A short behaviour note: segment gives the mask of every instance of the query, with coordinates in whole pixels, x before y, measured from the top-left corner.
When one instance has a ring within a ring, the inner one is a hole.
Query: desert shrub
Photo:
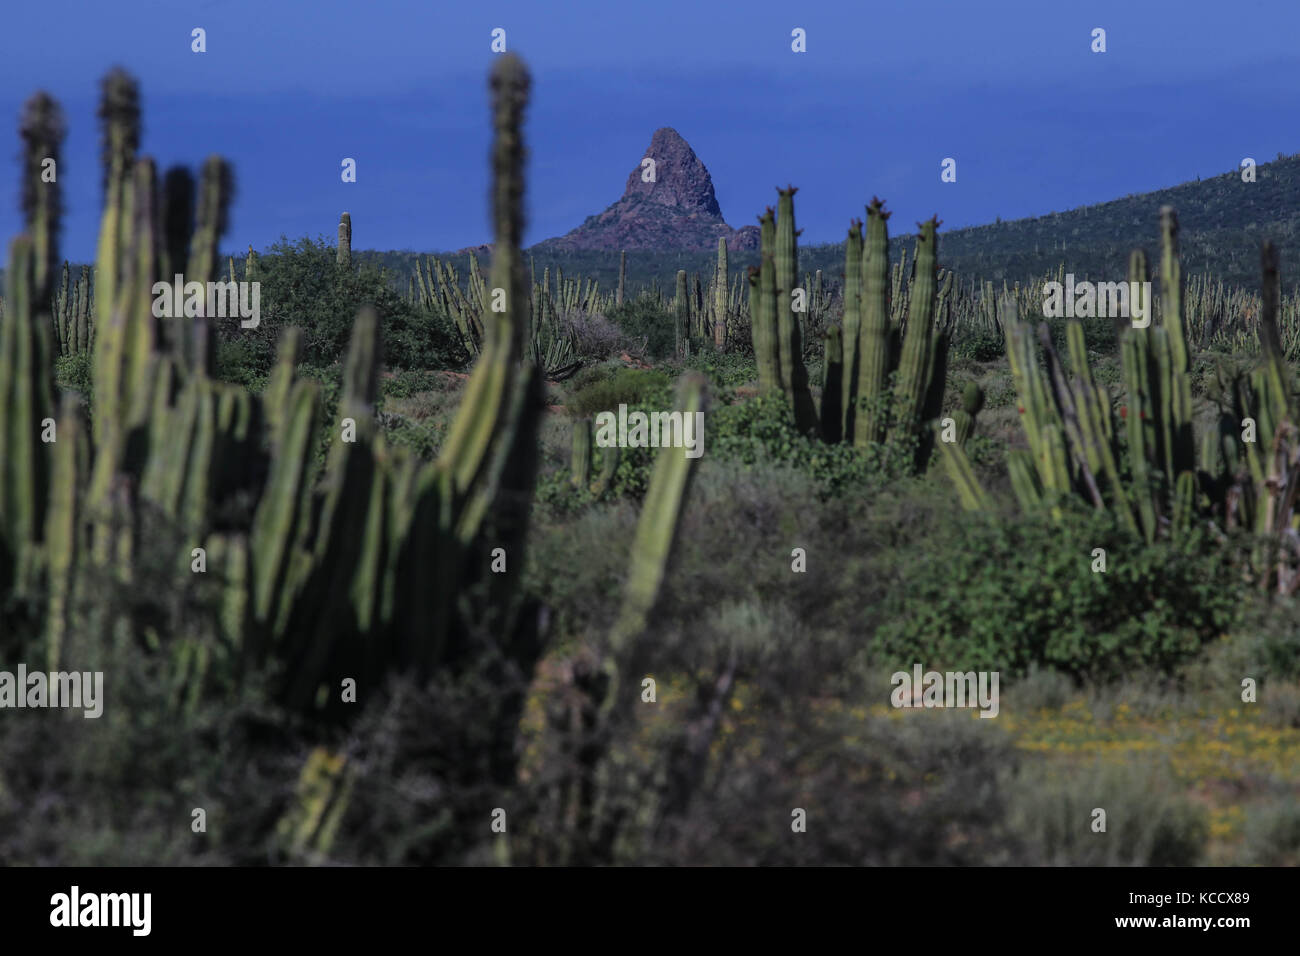
[[[673,354],[676,348],[675,317],[668,306],[660,304],[658,298],[649,293],[643,294],[614,308],[607,317],[636,343],[644,342],[643,348],[646,355],[657,358]]]
[[[713,412],[708,422],[705,453],[738,461],[746,465],[767,464],[786,464],[804,472],[814,479],[827,498],[851,489],[876,486],[907,471],[915,451],[915,442],[899,442],[893,445],[874,444],[862,450],[845,443],[831,444],[800,434],[794,427],[789,401],[782,395],[761,395],[741,403],[720,407]]]
[[[571,416],[577,418],[593,417],[602,411],[617,412],[620,404],[628,405],[630,412],[635,405],[645,411],[667,411],[673,408],[672,380],[662,371],[622,367],[611,376],[595,379],[575,390],[565,405]]]
[[[730,351],[718,352],[711,343],[706,343],[703,347],[695,350],[687,359],[666,362],[663,368],[676,379],[682,372],[690,370],[702,372],[709,379],[711,396],[715,403],[728,403],[735,398],[737,389],[757,381],[757,370],[753,357]],[[810,381],[821,381],[813,376],[810,369]]]
[[[950,345],[950,359],[955,360],[963,359],[981,362],[995,361],[1005,356],[1005,344],[1003,338],[998,333],[979,328],[959,330]]]
[[[435,459],[445,437],[446,429],[445,422],[438,420],[414,420],[380,411],[377,415],[377,423],[389,445],[407,447],[420,458],[427,461]]]
[[[65,391],[74,391],[80,393],[88,404],[93,400],[93,361],[91,353],[85,352],[60,357],[55,360],[55,377],[58,388]]]
[[[1158,764],[1118,765],[1104,763],[1057,776],[1038,764],[1032,773],[1019,773],[1011,802],[1010,825],[1025,840],[1034,865],[1103,866],[1191,866],[1200,861],[1210,833],[1206,810],[1179,793],[1181,787],[1170,769]],[[1106,832],[1094,832],[1091,827],[1094,807],[1106,810]]]
[[[381,398],[408,398],[420,392],[439,390],[443,388],[443,378],[433,371],[416,369],[402,369],[384,377],[381,381]]]
[[[616,324],[602,315],[576,312],[564,317],[562,321],[564,332],[573,344],[575,357],[585,362],[603,361],[634,345],[627,334]]]
[[[1058,710],[1068,702],[1075,692],[1074,682],[1069,676],[1051,668],[1041,668],[1031,664],[1028,674],[1013,683],[1003,691],[1018,713],[1030,713],[1040,710]]]
[[[254,391],[259,391],[264,388],[268,378],[268,370],[264,364],[264,358],[257,343],[251,340],[235,339],[219,339],[216,354],[214,358],[214,377],[218,380],[247,387]]]
[[[323,239],[314,240],[305,237],[292,242],[283,238],[258,260],[257,280],[261,283],[261,322],[256,328],[244,329],[232,321],[217,325],[222,342],[242,345],[241,364],[251,372],[268,372],[273,364],[280,332],[293,325],[303,330],[303,361],[324,365],[335,361],[345,352],[357,310],[364,304],[373,304],[382,319],[385,363],[392,367],[421,368],[458,368],[468,360],[452,327],[443,319],[414,307],[392,288],[385,273],[367,262],[351,270],[340,270],[336,265],[334,248]]]
[[[1252,807],[1247,814],[1244,827],[1243,863],[1249,865],[1272,866],[1300,866],[1300,805],[1293,799],[1280,799],[1261,806]]]
[[[899,556],[897,587],[891,588],[884,620],[874,637],[873,650],[882,659],[997,671],[1009,676],[1025,674],[1033,664],[1054,667],[1077,678],[1105,679],[1139,667],[1168,671],[1199,652],[1203,644],[1228,630],[1238,618],[1245,588],[1230,567],[1230,552],[1195,534],[1183,542],[1148,545],[1125,532],[1109,514],[1070,509],[1058,523],[1043,514],[1007,519],[972,514],[938,538],[918,543]],[[1094,548],[1106,549],[1107,572],[1093,573]]]

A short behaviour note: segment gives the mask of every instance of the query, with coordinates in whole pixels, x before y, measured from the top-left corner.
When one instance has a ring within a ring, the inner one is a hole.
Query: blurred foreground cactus
[[[316,458],[322,402],[317,383],[295,377],[301,336],[289,329],[263,396],[211,378],[213,327],[205,317],[155,319],[153,289],[167,263],[184,259],[187,282],[216,279],[233,178],[216,157],[206,162],[196,190],[170,172],[160,189],[152,160],[134,155],[139,138],[138,91],[131,77],[116,71],[104,83],[106,197],[95,302],[93,436],[70,399],[54,418],[53,339],[69,342],[67,318],[55,323],[37,276],[52,285],[56,195],[25,202],[28,234],[13,242],[0,332],[0,595],[6,647],[56,666],[67,659],[72,634],[91,641],[133,638],[169,657],[178,706],[239,691],[246,675],[265,672],[276,700],[290,709],[342,716],[341,681],[369,692],[395,670],[420,678],[501,657],[514,673],[529,674],[542,648],[542,609],[519,588],[535,472],[542,380],[527,348],[535,303],[518,245],[523,232],[523,117],[531,81],[520,59],[505,55],[492,70],[492,209],[494,254],[474,323],[481,333],[477,360],[437,461],[426,463],[383,440],[373,420],[382,366],[380,317],[369,308],[357,316],[345,362],[343,388],[324,466]],[[175,588],[183,591],[200,573],[215,584],[217,644],[192,642],[126,606],[87,597],[89,579],[131,586],[142,573],[137,561],[160,548],[174,550]],[[505,767],[520,699],[506,694],[498,710],[483,717],[503,746],[499,767]],[[681,483],[665,477],[678,491],[652,489],[647,521],[681,508]],[[654,557],[639,559],[636,579],[660,580],[645,564]],[[607,483],[618,456],[604,456],[601,481]],[[28,150],[49,151],[48,138],[35,137]],[[634,605],[642,615],[647,592],[641,587]],[[55,191],[58,184],[31,182],[30,188]],[[244,277],[257,274],[251,251]],[[197,198],[197,212],[178,207]],[[178,240],[177,224],[193,230]]]

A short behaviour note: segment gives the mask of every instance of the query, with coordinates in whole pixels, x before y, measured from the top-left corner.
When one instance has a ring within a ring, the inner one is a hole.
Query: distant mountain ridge
[[[1061,263],[1080,277],[1090,275],[1095,279],[1119,279],[1126,274],[1128,255],[1133,248],[1145,248],[1154,265],[1158,244],[1159,207],[1170,204],[1178,212],[1184,274],[1208,273],[1228,284],[1256,288],[1260,279],[1258,241],[1270,237],[1282,254],[1282,281],[1289,288],[1300,282],[1300,154],[1257,165],[1254,182],[1242,182],[1242,170],[1048,215],[954,230],[940,230],[939,259],[962,274],[1009,281],[1054,272]]]

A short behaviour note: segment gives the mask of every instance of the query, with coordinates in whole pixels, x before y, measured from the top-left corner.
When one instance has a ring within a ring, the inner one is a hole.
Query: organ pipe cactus
[[[62,198],[57,176],[65,130],[62,112],[59,106],[48,94],[41,92],[33,96],[24,106],[20,129],[23,142],[22,203],[27,232],[33,242],[34,286],[35,301],[45,306],[53,293],[58,255],[59,232],[62,213]]]
[[[676,347],[676,354],[678,358],[688,357],[690,350],[690,315],[688,297],[688,282],[686,270],[678,270],[676,277],[676,293],[674,301],[674,324]]]
[[[839,401],[841,417],[840,437],[857,435],[855,398],[858,392],[858,379],[860,364],[859,345],[861,338],[861,318],[863,302],[862,285],[864,254],[862,224],[856,220],[850,225],[845,246],[844,298],[842,332],[843,370],[841,377],[841,395]]]
[[[1004,300],[1001,318],[1029,451],[1009,451],[1007,464],[1012,486],[1023,509],[1058,503],[1061,496],[1078,494],[1095,507],[1111,509],[1121,524],[1150,541],[1165,535],[1180,536],[1207,519],[1228,528],[1244,526],[1269,539],[1276,560],[1278,534],[1287,533],[1296,518],[1287,497],[1300,483],[1300,459],[1291,455],[1297,417],[1290,372],[1277,329],[1278,272],[1276,248],[1265,242],[1260,253],[1263,288],[1260,322],[1261,359],[1251,374],[1226,375],[1220,368],[1218,390],[1223,404],[1218,423],[1203,435],[1199,454],[1192,429],[1191,388],[1175,213],[1167,208],[1161,211],[1161,325],[1123,328],[1120,344],[1125,397],[1119,409],[1120,423],[1113,422],[1110,397],[1088,368],[1081,323],[1067,321],[1066,332],[1072,378],[1068,379],[1045,323],[1037,331],[1048,369],[1040,368],[1029,327],[1018,321],[1013,300]],[[987,497],[972,487],[959,444],[943,451],[953,461],[949,469],[966,508],[988,507]],[[1148,278],[1146,256],[1137,250],[1130,258],[1128,279],[1139,291]],[[1250,419],[1256,426],[1256,441],[1242,440],[1243,423]],[[1144,302],[1140,312],[1151,315],[1150,302]]]
[[[318,385],[294,377],[301,336],[288,330],[263,397],[213,380],[154,333],[151,288],[165,262],[174,261],[152,161],[136,158],[129,125],[135,85],[122,75],[110,84],[107,165],[113,186],[106,194],[99,304],[95,341],[97,435],[92,443],[69,399],[58,418],[58,443],[42,444],[37,429],[50,412],[52,318],[35,314],[33,245],[26,237],[15,241],[7,277],[10,287],[0,331],[0,425],[6,454],[0,467],[0,599],[7,599],[19,565],[42,575],[50,598],[43,620],[50,666],[67,657],[70,634],[136,634],[166,655],[177,707],[188,707],[270,665],[282,677],[272,690],[280,704],[306,712],[328,703],[341,675],[373,688],[395,668],[423,678],[441,668],[461,669],[504,648],[513,666],[528,674],[540,651],[541,614],[519,587],[536,458],[542,382],[522,347],[534,310],[518,244],[523,231],[522,118],[530,80],[520,60],[508,54],[493,70],[493,261],[480,295],[482,347],[438,460],[424,464],[385,443],[373,420],[382,360],[379,316],[367,309],[357,316],[345,364],[344,387],[323,473],[316,462],[321,405]],[[123,610],[101,625],[76,620],[78,582],[107,565],[122,580],[137,580],[140,549],[172,546],[179,547],[177,574],[190,574],[190,555],[203,548],[217,591],[214,609],[215,645],[173,641]],[[637,535],[615,642],[630,647],[650,623],[694,463],[680,448],[663,448]],[[219,168],[211,163],[201,182],[195,238],[187,246],[198,279],[212,275],[223,217]],[[520,703],[507,701],[483,717],[492,727],[495,766],[509,768]],[[703,407],[703,379],[687,375],[679,401],[686,415]],[[567,280],[561,295],[591,305],[600,301],[598,285]],[[605,449],[596,490],[608,488],[618,464],[618,449]],[[445,268],[421,273],[431,296],[455,277]],[[162,522],[157,542],[140,533],[145,514]],[[163,206],[181,193],[161,188]],[[495,650],[485,648],[479,634],[491,634]],[[490,309],[497,289],[505,311]]]
[[[336,259],[337,264],[340,269],[351,269],[351,249],[352,231],[351,218],[349,212],[342,212],[338,228],[338,241]]]
[[[809,387],[807,372],[803,359],[799,316],[793,309],[798,274],[797,233],[795,226],[793,197],[797,189],[790,186],[779,191],[774,256],[778,296],[777,313],[778,351],[781,387],[791,401],[794,411],[796,428],[803,434],[816,434],[819,429],[818,418]],[[805,288],[802,298],[807,302],[807,292]]]
[[[725,346],[727,326],[729,273],[727,245],[724,237],[719,237],[716,270],[713,288],[714,298],[713,308],[714,312],[713,332],[715,347],[720,350]]]
[[[908,319],[903,341],[894,398],[892,438],[900,438],[915,431],[920,423],[933,359],[933,327],[937,289],[936,278],[936,230],[939,222],[933,218],[922,225],[917,244],[914,280],[911,287]]]

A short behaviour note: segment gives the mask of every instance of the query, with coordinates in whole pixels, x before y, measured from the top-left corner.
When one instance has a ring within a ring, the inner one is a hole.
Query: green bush
[[[440,390],[444,387],[442,380],[434,371],[414,369],[402,369],[381,379],[381,395],[385,398],[408,398],[421,392]]]
[[[85,352],[56,358],[55,371],[56,382],[60,390],[79,392],[89,404],[93,396],[93,363],[91,353]]]
[[[661,371],[630,368],[622,368],[610,377],[599,378],[577,389],[565,405],[573,418],[590,418],[603,411],[617,412],[620,404],[628,405],[630,412],[636,405],[644,411],[664,411],[673,409],[672,379]]]
[[[265,387],[268,377],[268,372],[260,347],[252,340],[219,340],[214,363],[214,377],[221,381],[244,386],[254,391],[259,391]]]
[[[646,292],[634,299],[614,308],[607,317],[632,339],[645,342],[645,351],[648,356],[658,358],[674,354],[676,346],[675,318],[670,308],[660,305],[657,297]]]
[[[789,465],[813,478],[824,497],[836,496],[848,490],[872,487],[906,472],[915,451],[915,442],[894,445],[874,444],[863,450],[847,444],[830,444],[799,434],[792,424],[793,418],[789,402],[783,395],[761,395],[747,401],[718,408],[707,422],[705,454],[738,461],[746,465]]]
[[[1067,511],[1059,524],[1042,515],[1009,519],[970,514],[955,527],[900,554],[896,580],[871,647],[876,657],[888,662],[1000,671],[1009,678],[1027,673],[1033,665],[1053,667],[1077,678],[1107,679],[1142,667],[1169,671],[1237,622],[1245,591],[1229,564],[1230,552],[1196,536],[1184,542],[1147,545],[1117,526],[1108,512]],[[1092,572],[1094,548],[1106,549],[1106,572]]]
[[[981,362],[995,361],[1005,356],[1005,342],[999,334],[982,329],[972,329],[958,332],[950,346],[950,359],[966,359]]]
[[[303,361],[325,365],[338,359],[346,349],[355,315],[361,306],[372,303],[383,321],[384,358],[387,366],[405,368],[458,368],[469,360],[454,332],[444,320],[414,307],[392,288],[385,273],[367,262],[351,270],[341,270],[336,266],[335,249],[323,239],[302,238],[292,242],[283,238],[258,260],[257,280],[261,283],[261,323],[254,329],[242,329],[237,322],[220,324],[217,331],[223,343],[238,347],[239,364],[247,373],[268,372],[274,362],[280,332],[293,325],[303,330]]]

